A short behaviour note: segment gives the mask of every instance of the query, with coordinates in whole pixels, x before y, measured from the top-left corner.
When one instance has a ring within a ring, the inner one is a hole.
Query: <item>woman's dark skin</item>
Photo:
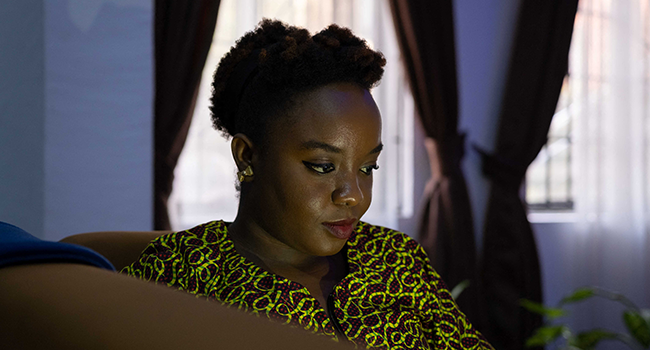
[[[241,196],[237,217],[228,228],[238,253],[266,270],[301,284],[326,308],[326,300],[333,288],[347,273],[347,259],[342,250],[349,235],[338,236],[323,224],[349,219],[353,228],[370,206],[372,191],[372,174],[382,147],[380,113],[369,91],[352,84],[338,83],[325,86],[300,96],[287,117],[282,117],[271,123],[266,139],[256,145],[244,134],[233,135],[232,152],[239,170],[243,170],[250,165],[255,175],[246,178],[242,184]]]

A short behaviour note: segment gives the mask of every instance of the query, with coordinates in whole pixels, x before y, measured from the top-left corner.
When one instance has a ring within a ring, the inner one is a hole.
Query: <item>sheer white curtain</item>
[[[573,278],[581,284],[595,285],[622,292],[643,307],[650,307],[650,147],[650,12],[648,0],[582,0],[575,28],[570,59],[570,71],[573,83],[571,87],[574,103],[571,107],[575,119],[574,140],[575,208],[577,220],[574,233],[565,237],[563,242],[575,248],[567,253],[573,255],[572,264],[563,268],[570,270]],[[612,303],[594,302],[591,307],[583,309],[585,325],[621,328],[620,307]]]

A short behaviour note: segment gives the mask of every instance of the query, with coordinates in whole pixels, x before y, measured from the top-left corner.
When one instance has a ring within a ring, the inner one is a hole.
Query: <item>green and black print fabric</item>
[[[346,245],[349,274],[334,287],[333,294],[334,307],[333,312],[346,338],[361,346],[397,349],[492,349],[480,333],[475,330],[459,310],[439,276],[430,266],[424,250],[412,239],[400,232],[360,222]],[[138,260],[121,271],[139,278],[169,285],[191,293],[203,295],[229,305],[237,306],[250,312],[336,338],[337,334],[325,310],[306,288],[299,284],[264,270],[237,253],[223,221],[214,221],[183,231],[159,237],[150,243]]]

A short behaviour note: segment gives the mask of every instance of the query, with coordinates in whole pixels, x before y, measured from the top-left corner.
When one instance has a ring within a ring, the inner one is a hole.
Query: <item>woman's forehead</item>
[[[335,84],[321,88],[305,96],[305,100],[301,101],[294,111],[290,123],[283,123],[278,136],[286,138],[292,144],[301,147],[319,145],[321,149],[328,150],[324,145],[329,145],[331,150],[337,149],[342,150],[353,148],[372,150],[381,144],[381,119],[379,111],[372,97],[368,91],[351,84]]]
[[[376,109],[376,105],[369,91],[351,83],[334,83],[323,86],[304,95],[302,101],[301,105],[305,107],[316,107],[322,109],[328,113],[342,113],[345,109],[365,106]]]

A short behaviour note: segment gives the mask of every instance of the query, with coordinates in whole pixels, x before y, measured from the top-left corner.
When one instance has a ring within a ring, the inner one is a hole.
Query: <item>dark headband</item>
[[[238,110],[243,96],[246,89],[258,72],[259,60],[259,55],[262,50],[260,49],[256,49],[246,58],[236,65],[233,72],[227,82],[224,95],[226,103],[233,103],[236,110]]]

